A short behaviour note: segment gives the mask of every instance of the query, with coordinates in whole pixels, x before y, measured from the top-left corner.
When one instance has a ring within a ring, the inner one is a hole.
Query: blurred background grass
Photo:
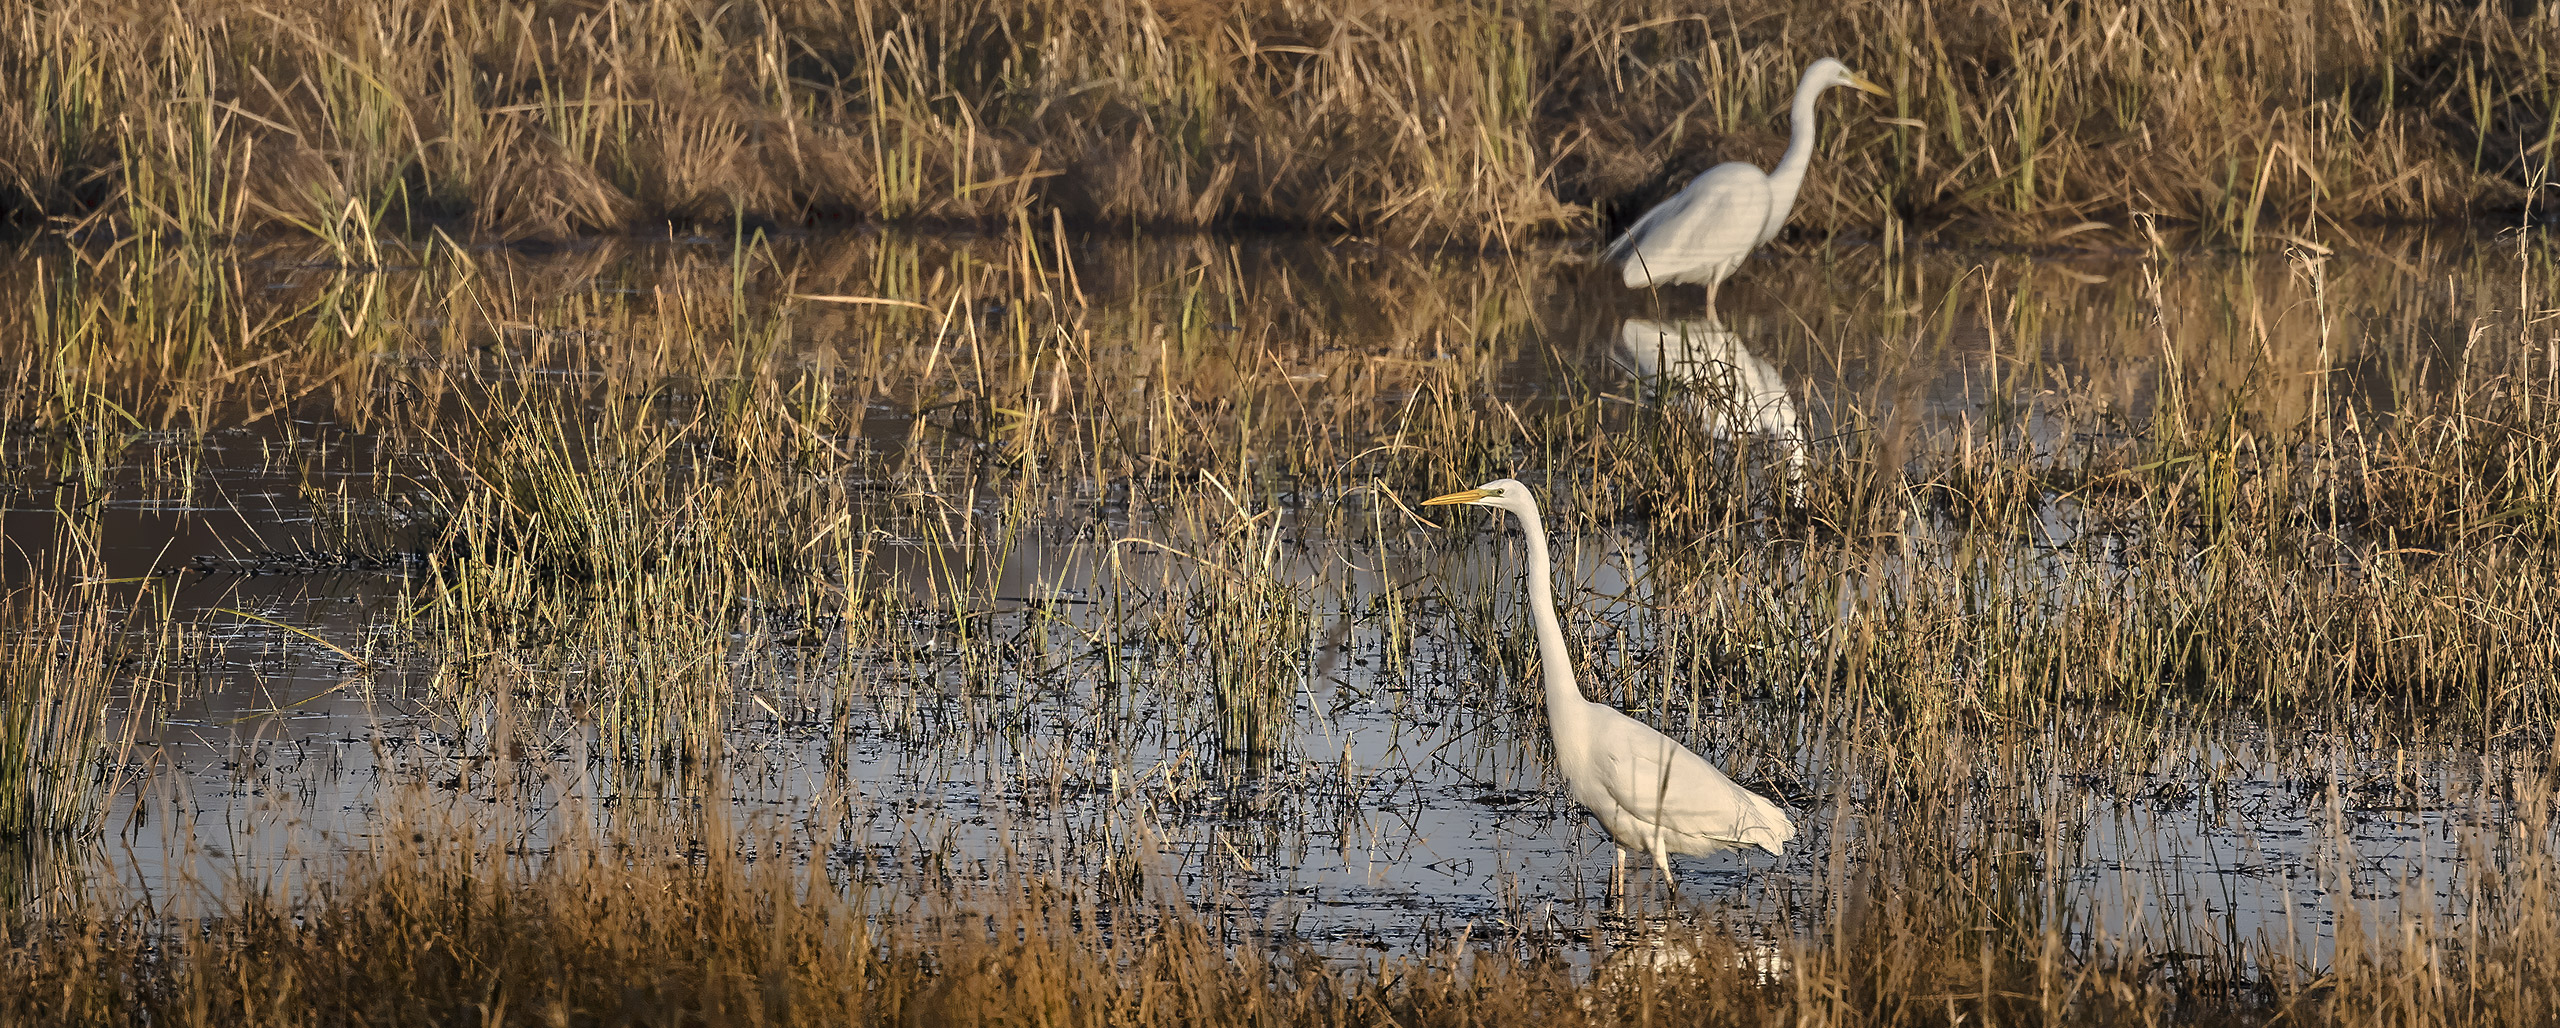
[[[1965,230],[2025,241],[2138,214],[2193,223],[2240,245],[2337,221],[2523,214],[2550,196],[2560,18],[2549,5],[2247,0],[1822,4],[1750,0],[1709,10],[1657,0],[1082,4],[1057,0],[774,0],[716,5],[657,0],[486,3],[445,0],[38,0],[9,17],[0,45],[0,207],[13,222],[200,237],[284,231],[341,239],[429,221],[517,239],[751,218],[769,222],[1049,220],[1148,227],[1223,225],[1340,229],[1398,241],[1488,244],[1615,225],[1721,159],[1773,160],[1796,71],[1832,54],[1893,89],[1894,99],[1827,104],[1823,163],[1795,219],[1812,233]]]

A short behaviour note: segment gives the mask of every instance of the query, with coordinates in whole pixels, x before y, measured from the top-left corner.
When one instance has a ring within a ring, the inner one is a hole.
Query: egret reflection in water
[[[1712,316],[1666,322],[1631,318],[1622,323],[1611,358],[1638,381],[1647,399],[1687,413],[1713,438],[1745,443],[1755,438],[1768,440],[1781,455],[1789,498],[1801,498],[1809,458],[1797,408],[1777,367],[1749,352],[1738,335]]]

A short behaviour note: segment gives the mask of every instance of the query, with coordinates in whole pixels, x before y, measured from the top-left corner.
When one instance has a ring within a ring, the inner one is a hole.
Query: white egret
[[[1549,550],[1538,506],[1526,485],[1504,478],[1472,489],[1428,499],[1423,505],[1475,505],[1503,509],[1520,518],[1526,541],[1529,599],[1556,762],[1574,799],[1593,813],[1618,848],[1612,886],[1622,901],[1627,850],[1647,852],[1675,894],[1668,856],[1674,853],[1702,855],[1754,845],[1779,855],[1796,830],[1776,804],[1739,786],[1715,767],[1668,736],[1603,703],[1588,701],[1580,693],[1554,607]]]
[[[1711,309],[1716,287],[1760,246],[1776,236],[1791,213],[1810,160],[1815,141],[1814,104],[1820,92],[1842,84],[1882,96],[1891,94],[1832,58],[1822,58],[1806,68],[1793,99],[1790,143],[1774,170],[1766,174],[1747,162],[1724,162],[1700,174],[1678,194],[1642,215],[1605,253],[1606,260],[1624,260],[1623,279],[1628,287],[1687,282],[1705,284]]]
[[[1795,404],[1777,367],[1749,352],[1738,334],[1726,328],[1710,311],[1707,317],[1666,323],[1643,319],[1624,320],[1611,359],[1636,379],[1647,396],[1686,407],[1712,438],[1739,440],[1757,436],[1772,440],[1785,462],[1789,496],[1801,500],[1809,457]]]

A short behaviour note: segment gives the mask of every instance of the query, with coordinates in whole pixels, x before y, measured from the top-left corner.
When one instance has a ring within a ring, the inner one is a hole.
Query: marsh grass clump
[[[13,517],[7,587],[0,590],[0,859],[11,864],[0,876],[0,902],[39,901],[55,881],[37,855],[66,852],[90,840],[106,816],[108,804],[136,777],[136,744],[150,732],[148,712],[161,702],[179,634],[160,595],[146,584],[137,594],[97,580],[102,531],[95,509]]]
[[[61,838],[83,835],[96,825],[111,776],[106,749],[114,727],[109,708],[119,661],[112,648],[118,634],[99,603],[66,603],[65,584],[57,582],[11,588],[0,600],[0,684],[0,841],[16,843],[38,836]]]
[[[426,557],[434,587],[421,612],[456,657],[504,651],[563,685],[555,698],[591,708],[606,739],[636,757],[716,739],[730,692],[732,643],[753,603],[790,605],[815,569],[789,541],[804,536],[776,530],[803,519],[818,525],[817,512],[776,482],[769,458],[725,459],[663,427],[670,414],[652,397],[596,408],[538,395],[496,405],[482,417],[461,477],[422,483],[436,497]]]
[[[1230,509],[1215,533],[1219,541],[1198,573],[1204,602],[1194,604],[1192,622],[1209,659],[1207,673],[1213,684],[1220,751],[1265,760],[1282,751],[1290,735],[1307,654],[1307,596],[1284,575],[1285,512],[1274,505],[1255,511],[1212,477],[1204,475],[1204,484],[1219,491],[1214,500],[1203,490],[1197,498],[1203,506],[1223,502]]]

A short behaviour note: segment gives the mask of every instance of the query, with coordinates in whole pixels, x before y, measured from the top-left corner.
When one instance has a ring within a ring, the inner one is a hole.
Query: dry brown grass
[[[2474,909],[2459,920],[2337,906],[2338,956],[2325,968],[2230,964],[2238,956],[2117,949],[2062,934],[2070,916],[2029,858],[2004,850],[2033,840],[1995,832],[1985,852],[1935,834],[1957,818],[1914,805],[1915,824],[1855,843],[1862,873],[1840,880],[1822,933],[1784,946],[1788,968],[1765,976],[1740,960],[1736,941],[1711,928],[1654,950],[1629,948],[1594,975],[1549,956],[1523,958],[1499,940],[1458,940],[1427,953],[1378,959],[1329,958],[1186,905],[1178,895],[1115,895],[1006,871],[923,894],[889,895],[846,880],[783,831],[738,828],[716,815],[659,822],[626,813],[617,829],[570,809],[549,829],[452,813],[424,797],[322,877],[234,891],[208,908],[183,896],[152,899],[107,889],[56,898],[44,915],[0,914],[0,1018],[19,1026],[624,1025],[1477,1025],[1493,1023],[1911,1026],[2269,1023],[2352,1026],[2534,1025],[2560,1012],[2560,883],[2549,851],[2530,841],[2551,829],[2549,784],[2520,782],[2517,849],[2485,854]]]
[[[1890,240],[1958,221],[2029,240],[2097,218],[2125,231],[2132,213],[2189,221],[2244,245],[2328,219],[2460,218],[2547,200],[2559,121],[2550,6],[2361,0],[2306,6],[2244,0],[1832,5],[1761,1],[1704,10],[1658,0],[1249,4],[794,0],[707,7],[655,0],[550,3],[42,0],[9,15],[0,43],[0,203],[19,218],[201,237],[284,230],[344,241],[379,228],[459,219],[483,234],[524,237],[754,219],[1068,220],[1117,225],[1255,224],[1350,230],[1399,240],[1499,244],[1622,220],[1716,160],[1773,158],[1796,71],[1830,53],[1892,86],[1891,102],[1836,98],[1826,105],[1825,160],[1798,219],[1815,232],[1871,230]]]

